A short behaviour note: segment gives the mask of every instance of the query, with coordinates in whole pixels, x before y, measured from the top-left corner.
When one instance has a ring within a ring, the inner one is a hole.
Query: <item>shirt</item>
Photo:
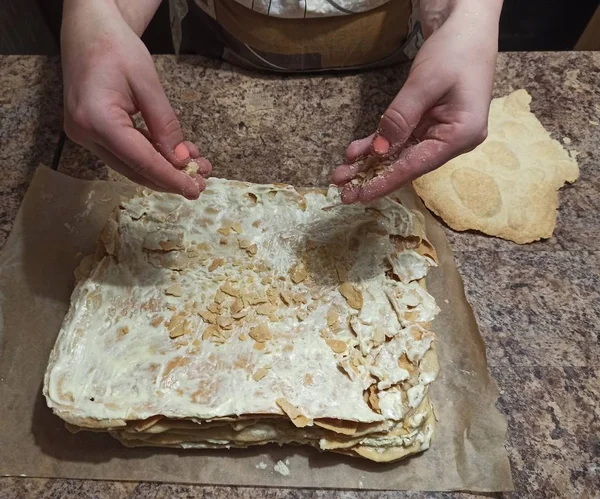
[[[285,18],[300,18],[325,17],[356,14],[368,11],[387,3],[390,0],[234,0],[238,3],[255,12],[269,16]],[[216,12],[214,6],[216,0],[194,0],[197,5],[211,15]]]
[[[215,56],[238,65],[255,69],[289,72],[352,69],[387,65],[408,60],[414,57],[423,40],[418,19],[418,0],[170,0],[171,25],[176,52],[183,51]]]

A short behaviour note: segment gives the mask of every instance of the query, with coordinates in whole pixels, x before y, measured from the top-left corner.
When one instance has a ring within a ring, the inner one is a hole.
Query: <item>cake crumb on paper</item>
[[[274,466],[274,470],[278,473],[283,476],[289,476],[290,474],[290,470],[286,464],[283,461],[279,460]]]
[[[267,464],[265,462],[261,461],[255,467],[258,469],[263,470],[267,468]]]

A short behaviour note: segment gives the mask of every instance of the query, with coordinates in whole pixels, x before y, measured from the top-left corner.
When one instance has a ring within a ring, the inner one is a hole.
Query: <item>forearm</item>
[[[502,7],[503,0],[420,0],[419,5],[421,21],[425,38],[427,38],[443,24],[451,16],[459,16],[462,18],[461,22],[465,30],[473,28],[478,29],[497,29],[499,19]]]
[[[162,0],[64,0],[63,13],[63,23],[68,25],[76,20],[85,19],[92,21],[102,22],[109,18],[119,17],[123,19],[138,36],[141,36],[154,15]]]

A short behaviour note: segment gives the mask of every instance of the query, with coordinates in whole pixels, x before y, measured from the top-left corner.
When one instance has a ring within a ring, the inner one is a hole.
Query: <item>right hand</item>
[[[485,140],[494,77],[498,35],[498,21],[502,4],[501,0],[488,0],[484,9],[480,0],[462,0],[454,3],[447,20],[433,18],[426,25],[425,33],[431,35],[422,46],[411,68],[408,79],[382,117],[375,134],[351,143],[346,150],[346,163],[335,170],[332,176],[333,183],[342,187],[341,198],[343,203],[369,202],[386,195],[418,177],[438,168],[452,159],[475,148]],[[372,164],[363,159],[370,156],[388,161],[383,171],[365,183],[352,183],[353,179]],[[442,5],[447,2],[421,0],[422,7]]]
[[[93,152],[112,168],[135,182],[155,190],[180,194],[195,200],[206,185],[203,177],[211,173],[210,162],[201,157],[197,147],[184,139],[180,124],[163,90],[150,55],[140,38],[127,23],[114,3],[93,1],[69,3],[64,15],[61,37],[65,117],[65,130],[70,139]],[[179,170],[193,159],[200,165],[198,173],[194,178]],[[140,111],[148,129],[136,129],[131,117]]]

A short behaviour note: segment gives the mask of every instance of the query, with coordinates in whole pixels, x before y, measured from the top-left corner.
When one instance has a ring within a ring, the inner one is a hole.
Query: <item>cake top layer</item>
[[[426,240],[421,219],[392,196],[368,205],[341,206],[337,189],[299,191],[287,185],[258,185],[210,178],[206,190],[196,202],[181,197],[144,191],[123,203],[103,231],[96,256],[85,259],[78,271],[79,281],[49,363],[44,390],[49,405],[62,419],[82,427],[116,427],[157,415],[201,421],[227,417],[286,416],[303,428],[323,419],[367,423],[402,420],[420,406],[427,387],[437,376],[437,364],[431,350],[434,337],[428,326],[438,311],[435,302],[419,282],[435,262],[435,253]]]

